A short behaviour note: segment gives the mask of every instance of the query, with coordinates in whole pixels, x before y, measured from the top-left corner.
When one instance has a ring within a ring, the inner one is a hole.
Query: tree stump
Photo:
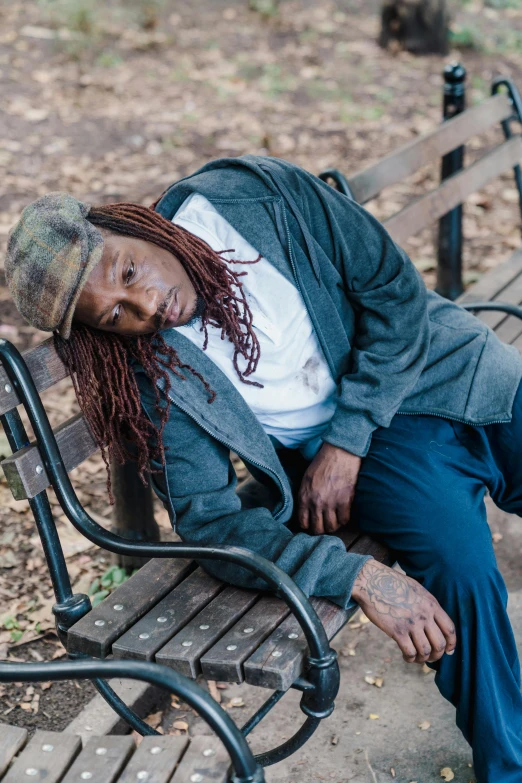
[[[393,50],[402,49],[417,54],[425,54],[432,53],[444,55],[448,53],[449,17],[445,0],[384,0],[381,11],[381,30],[379,38],[379,46]]]

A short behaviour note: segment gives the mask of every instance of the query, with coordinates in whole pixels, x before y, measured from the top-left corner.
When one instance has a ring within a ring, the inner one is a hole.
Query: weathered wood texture
[[[187,783],[191,781],[212,781],[212,783],[224,783],[229,763],[228,754],[220,741],[215,736],[198,736],[193,739],[170,783]]]
[[[385,221],[384,225],[397,243],[402,244],[405,240],[414,235],[465,201],[468,196],[477,191],[491,180],[520,162],[522,158],[522,140],[520,136],[514,136],[485,155],[472,165],[442,182],[439,187],[415,200],[395,215]]]
[[[513,110],[507,97],[499,94],[443,123],[432,131],[405,145],[396,151],[384,157],[372,165],[348,178],[350,187],[356,201],[363,204],[376,196],[385,188],[402,181],[424,166],[462,145],[471,137],[484,131],[510,116]]]
[[[156,654],[156,661],[166,664],[189,677],[196,678],[201,672],[200,660],[204,653],[226,633],[231,626],[243,617],[244,613],[258,600],[259,594],[254,591],[249,591],[230,586],[215,598]]]
[[[158,603],[114,643],[112,649],[114,657],[148,660],[152,660],[156,652],[195,615],[209,603],[224,587],[224,583],[205,573],[202,569],[198,569],[171,591]]]
[[[78,737],[66,734],[38,730],[19,756],[13,762],[3,779],[3,783],[19,783],[26,780],[36,781],[40,783],[59,783],[70,766],[81,746],[81,742]]]
[[[15,726],[11,726],[1,723],[0,726],[0,778],[9,765],[11,761],[24,745],[27,739],[28,730]]]
[[[188,742],[188,737],[160,736],[149,736],[143,738],[139,746],[119,779],[119,783],[135,783],[140,780],[138,773],[144,771],[149,772],[145,783],[168,783],[182,755],[186,750]]]
[[[221,742],[214,736],[200,736],[195,738],[189,746],[189,737],[159,736],[144,737],[137,749],[133,739],[127,736],[99,737],[89,739],[82,751],[80,738],[70,733],[62,733],[37,731],[30,743],[13,760],[5,776],[0,766],[1,783],[21,783],[26,780],[34,780],[43,783],[71,783],[82,780],[91,780],[97,783],[134,783],[139,780],[145,780],[149,783],[187,783],[196,779],[220,783],[225,781],[230,760]],[[0,725],[1,729],[16,743],[14,728]],[[2,742],[0,749],[7,746],[7,742]]]
[[[287,605],[279,599],[272,596],[264,596],[201,658],[202,673],[206,679],[239,682],[243,681],[243,663],[257,648],[262,641],[270,634],[289,613]]]
[[[104,600],[72,627],[68,634],[68,652],[85,654],[103,658],[110,649],[110,645],[177,584],[193,569],[194,564],[189,561],[180,559],[151,560],[132,577],[117,588],[108,599]]]
[[[134,740],[128,736],[93,738],[88,742],[83,750],[75,760],[61,783],[74,783],[87,779],[100,783],[116,783],[119,775],[135,748]],[[85,773],[90,773],[91,777],[87,778]]]
[[[37,446],[34,442],[1,461],[2,467],[13,495],[18,500],[34,497],[51,485],[45,469],[40,474],[36,470],[37,466],[44,466]],[[59,426],[54,430],[60,452],[68,473],[85,460],[97,452],[98,448],[82,414],[78,413]]]

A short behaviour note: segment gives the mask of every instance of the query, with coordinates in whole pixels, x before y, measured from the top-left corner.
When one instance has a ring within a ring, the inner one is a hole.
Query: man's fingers
[[[309,530],[309,512],[308,508],[304,503],[299,503],[298,518],[300,526],[303,530]]]
[[[348,524],[350,520],[351,504],[346,503],[337,507],[337,519],[338,527],[344,526]]]
[[[428,660],[432,653],[432,647],[423,627],[410,631],[410,636],[417,651],[416,662],[419,663],[423,663]]]
[[[409,635],[403,635],[395,639],[403,655],[404,660],[407,662],[415,662],[417,655],[417,651]]]
[[[323,526],[325,533],[332,533],[336,531],[340,525],[339,524],[337,514],[335,509],[329,508],[325,508],[322,515],[323,519]]]
[[[321,535],[325,532],[324,528],[323,517],[323,508],[320,506],[316,506],[312,505],[310,509],[310,522],[311,532],[317,535]]]
[[[440,629],[446,640],[446,647],[445,651],[448,655],[453,653],[457,643],[456,633],[454,624],[451,619],[443,609],[439,607],[438,611],[435,612],[434,617],[435,621]]]
[[[434,621],[425,627],[425,633],[431,645],[431,653],[429,659],[430,663],[440,659],[446,650],[446,639]]]

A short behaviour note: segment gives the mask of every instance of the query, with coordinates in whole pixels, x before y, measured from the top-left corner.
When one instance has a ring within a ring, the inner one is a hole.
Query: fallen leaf
[[[418,728],[422,730],[426,730],[430,728],[431,724],[429,721],[425,720],[418,724]]]
[[[494,532],[492,535],[492,539],[494,543],[496,543],[500,542],[503,538],[503,534],[502,534],[498,532]]]
[[[370,713],[369,715],[369,719],[371,720],[375,720],[379,719],[380,716],[378,714]]]
[[[375,677],[367,675],[364,677],[364,681],[369,684],[372,685],[374,685],[376,680],[375,681]]]
[[[245,706],[245,704],[242,698],[240,697],[234,697],[229,701],[228,706],[235,707],[241,707]]]
[[[221,703],[221,694],[215,681],[209,680],[207,682],[209,693],[216,702]]]
[[[163,715],[163,711],[158,711],[151,714],[144,719],[144,722],[152,728],[157,728],[161,722]]]
[[[182,731],[188,731],[189,726],[187,722],[182,720],[177,720],[173,722],[173,728]]]
[[[449,767],[445,767],[440,771],[440,775],[444,780],[448,782],[453,780],[455,776],[453,770]]]

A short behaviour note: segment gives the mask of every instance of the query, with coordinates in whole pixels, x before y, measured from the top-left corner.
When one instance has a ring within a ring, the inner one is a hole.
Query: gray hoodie
[[[261,254],[300,289],[338,390],[337,407],[323,440],[362,457],[367,454],[375,428],[388,427],[395,414],[427,414],[458,420],[475,426],[510,421],[513,400],[522,375],[522,361],[517,350],[500,342],[494,332],[469,312],[429,291],[404,251],[396,245],[379,222],[363,208],[307,172],[281,159],[250,156],[217,160],[169,187],[155,209],[170,220],[189,194],[199,191]],[[346,552],[338,537],[294,533],[287,527],[293,511],[292,489],[274,446],[238,392],[217,366],[175,328],[162,333],[184,361],[203,375],[218,395],[210,406],[203,385],[188,372],[184,381],[170,373],[172,385],[169,396],[174,404],[164,434],[167,464],[160,474],[154,474],[154,487],[170,511],[171,519],[182,539],[193,544],[227,544],[244,546],[263,555],[288,572],[308,595],[324,596],[344,607],[349,604],[353,581],[367,557]],[[278,499],[275,508],[242,508],[228,452],[239,453],[255,477],[269,485]],[[240,586],[263,587],[251,575],[229,564],[204,563],[206,570]],[[157,421],[152,388],[141,367],[135,367],[145,409],[152,421]]]

